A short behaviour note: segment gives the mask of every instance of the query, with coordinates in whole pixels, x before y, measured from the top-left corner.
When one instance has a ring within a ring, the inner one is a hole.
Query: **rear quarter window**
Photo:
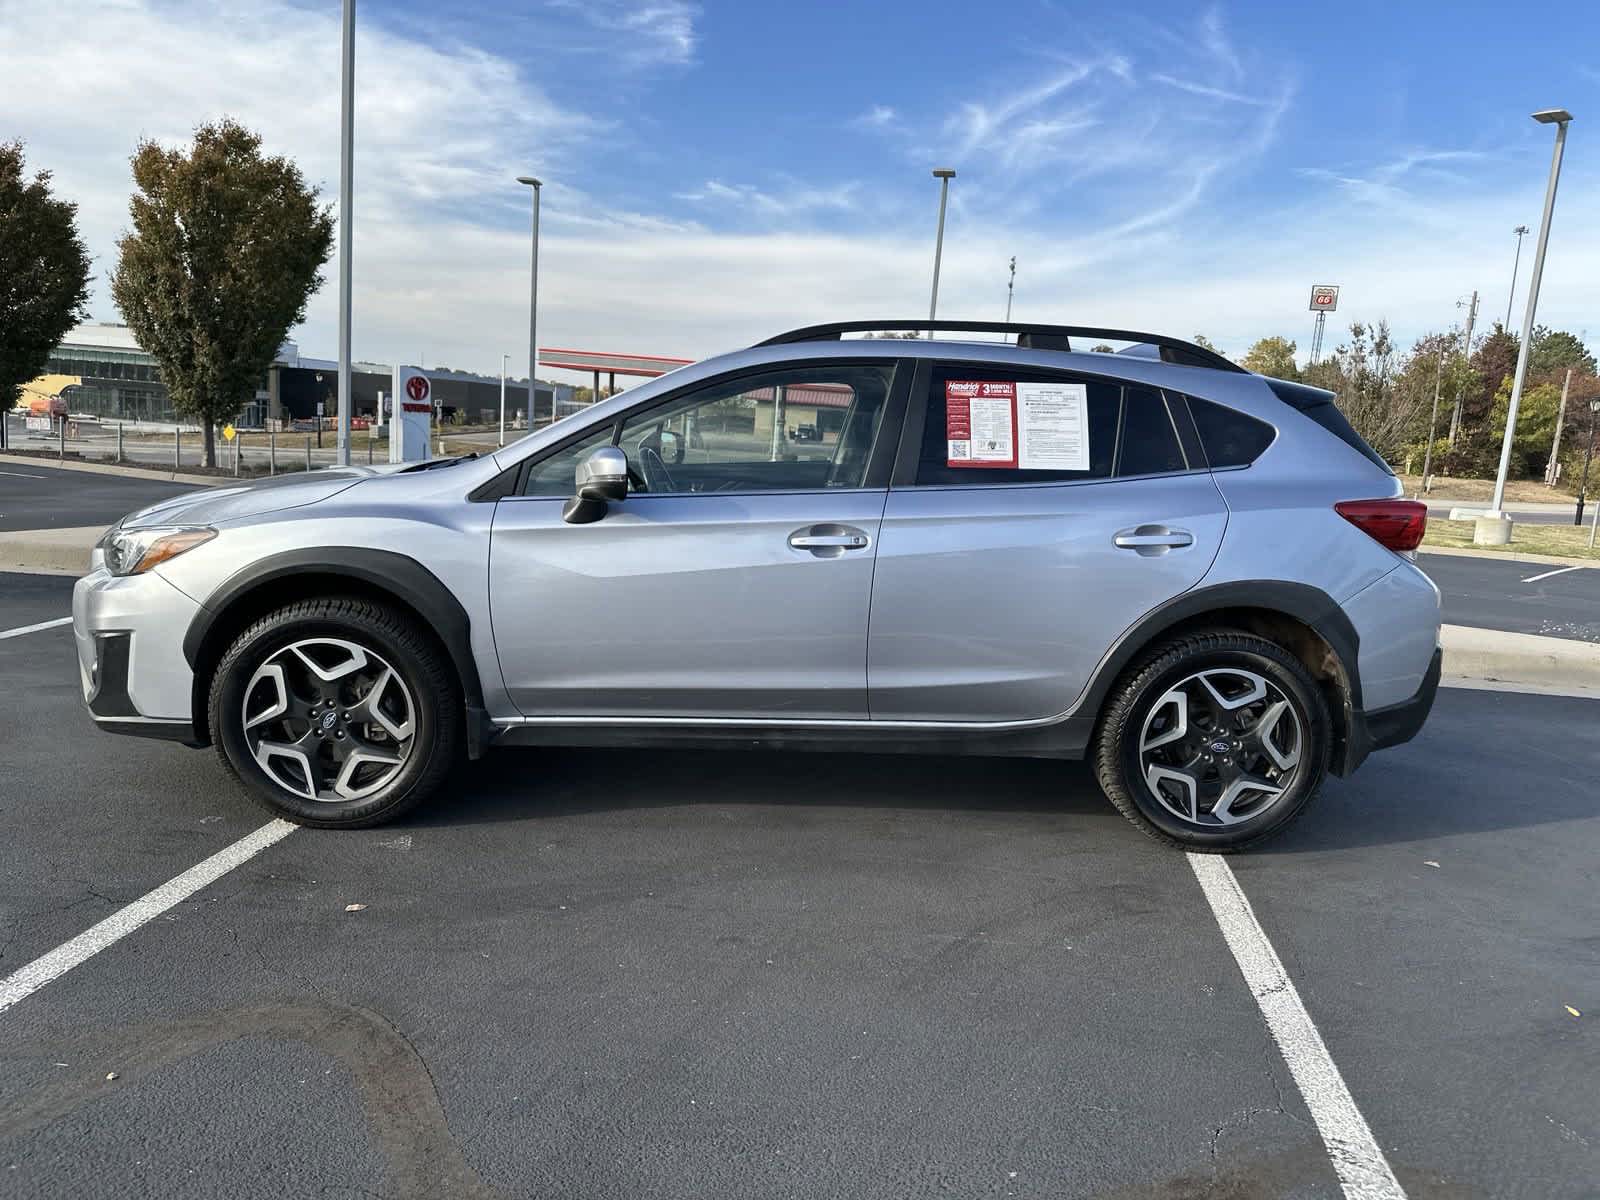
[[[1214,468],[1247,466],[1271,445],[1276,436],[1276,429],[1270,424],[1215,402],[1192,396],[1187,401],[1209,463]]]

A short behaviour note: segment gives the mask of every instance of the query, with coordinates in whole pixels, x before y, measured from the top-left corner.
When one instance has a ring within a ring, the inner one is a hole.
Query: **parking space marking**
[[[42,475],[12,471],[0,471],[0,475],[34,479],[44,479],[48,477]]]
[[[1581,565],[1576,565],[1552,570],[1523,579],[1522,582],[1527,583],[1539,581],[1554,576],[1581,569],[1586,569]]]
[[[1405,1200],[1405,1194],[1352,1097],[1338,1069],[1227,861],[1219,856],[1189,852],[1187,857],[1228,945],[1317,1126],[1347,1200]]]
[[[29,963],[0,982],[0,1015],[29,995],[79,965],[295,831],[299,827],[284,820],[273,820],[131,903],[75,937]]]
[[[12,638],[35,632],[57,627],[71,623],[71,615],[47,621],[0,632],[0,640]]]

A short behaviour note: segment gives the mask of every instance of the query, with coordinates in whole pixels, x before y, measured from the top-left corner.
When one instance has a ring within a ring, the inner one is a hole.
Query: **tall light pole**
[[[1008,282],[1008,290],[1005,320],[1008,324],[1011,318],[1013,294],[1014,292],[1014,282],[1016,270],[1016,258],[1013,254],[1010,259],[1009,266],[1010,276]]]
[[[506,384],[509,355],[502,354],[502,367],[500,377],[499,435],[498,440],[499,446],[503,448],[505,444],[505,424]]]
[[[932,171],[933,176],[941,181],[940,199],[930,303],[930,321],[935,320],[937,303],[940,272],[949,180],[956,176],[955,170],[948,168],[937,168]],[[932,338],[932,330],[928,334]]]
[[[1531,114],[1536,121],[1557,126],[1544,205],[1530,280],[1530,288],[1523,320],[1519,350],[1492,504],[1487,517],[1500,523],[1502,528],[1491,537],[1503,535],[1503,540],[1509,541],[1511,523],[1504,516],[1502,505],[1520,399],[1526,376],[1533,328],[1567,131],[1572,115],[1564,109],[1548,109]]]
[[[543,181],[531,176],[518,176],[517,182],[532,188],[530,304],[528,364],[528,430],[530,434],[534,431],[535,421],[536,387],[535,376],[537,352],[536,340],[540,198]]]
[[[352,284],[351,243],[353,179],[354,45],[354,0],[343,0],[341,51],[341,132],[338,249],[339,262],[338,371],[336,463],[347,467],[350,462],[350,434],[353,397],[351,335]]]
[[[1523,238],[1529,231],[1528,226],[1519,224],[1513,231],[1517,238],[1513,272],[1511,279],[1511,287],[1508,295],[1506,315],[1503,328],[1509,329],[1509,324],[1520,260],[1520,250]]]

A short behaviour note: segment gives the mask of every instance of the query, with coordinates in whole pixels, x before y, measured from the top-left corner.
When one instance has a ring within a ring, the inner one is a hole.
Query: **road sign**
[[[1336,312],[1339,292],[1339,285],[1318,285],[1313,287],[1311,294],[1309,310],[1319,312]]]
[[[223,428],[222,433],[224,439],[230,442],[234,440],[237,432],[234,426],[230,423]]]

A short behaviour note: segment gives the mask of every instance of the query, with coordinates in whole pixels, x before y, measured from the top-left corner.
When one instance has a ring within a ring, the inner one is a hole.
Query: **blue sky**
[[[996,318],[1004,311],[1006,259],[1018,256],[1016,316],[1204,333],[1235,354],[1263,333],[1309,340],[1306,296],[1313,282],[1343,285],[1340,321],[1386,317],[1405,339],[1459,318],[1454,301],[1479,288],[1486,320],[1504,315],[1516,223],[1537,227],[1551,135],[1526,114],[1556,104],[1575,112],[1541,304],[1542,321],[1600,333],[1600,237],[1594,226],[1600,117],[1600,11],[1574,5],[1558,25],[1490,4],[955,4],[696,4],[675,0],[468,1],[451,5],[359,0],[355,330],[357,355],[488,369],[526,356],[527,195],[511,178],[527,170],[545,177],[540,343],[698,356],[827,317],[912,316],[925,311],[937,193],[930,167],[955,167],[940,315]],[[13,66],[6,127],[76,200],[103,280],[127,215],[127,155],[141,134],[177,142],[195,122],[228,112],[262,130],[272,150],[294,156],[331,197],[337,190],[337,3],[0,0],[0,57]],[[328,283],[297,336],[308,354],[333,353],[334,287]],[[97,318],[115,317],[102,280],[93,301]]]

